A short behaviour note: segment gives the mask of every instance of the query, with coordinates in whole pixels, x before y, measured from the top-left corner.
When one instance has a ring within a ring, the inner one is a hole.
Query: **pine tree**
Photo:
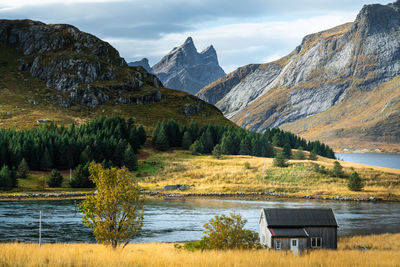
[[[344,175],[343,168],[339,162],[337,161],[335,161],[334,164],[332,171],[333,176],[339,177],[343,177]]]
[[[89,168],[89,163],[85,164],[84,166],[80,164],[73,170],[72,177],[72,178],[70,182],[70,186],[74,188],[90,188],[94,187],[94,186],[93,182],[89,179],[89,173],[88,166]]]
[[[29,167],[25,159],[26,158],[23,158],[18,166],[18,170],[17,172],[19,177],[24,178],[26,178],[29,171]]]
[[[165,151],[169,148],[169,144],[168,137],[166,132],[165,127],[161,127],[159,131],[155,141],[155,145],[156,149],[161,151]]]
[[[202,143],[198,140],[196,140],[190,147],[190,151],[191,151],[193,155],[202,154],[204,153],[204,149]]]
[[[140,145],[144,145],[145,143],[147,138],[146,133],[142,125],[140,125],[138,129],[138,134],[137,132],[140,141]]]
[[[215,158],[220,159],[222,155],[222,151],[221,144],[217,144],[214,148],[212,152],[212,154]]]
[[[17,187],[18,183],[17,177],[17,173],[15,168],[14,165],[11,169],[10,173],[11,187]]]
[[[136,171],[138,168],[138,163],[137,158],[131,146],[129,144],[124,152],[124,165],[131,171]]]
[[[283,154],[286,159],[290,159],[292,155],[291,148],[291,147],[289,143],[285,143],[283,147]]]
[[[297,151],[295,152],[293,157],[295,158],[293,159],[299,160],[303,160],[305,159],[305,155],[302,147],[300,147],[302,146],[298,147]]]
[[[53,169],[47,179],[47,183],[49,187],[60,187],[63,181],[63,177],[59,171],[54,169]]]
[[[46,171],[50,170],[53,164],[52,163],[51,157],[47,148],[45,148],[45,149],[42,156],[41,160],[40,165],[41,170]]]
[[[282,153],[284,152],[280,152],[278,153],[277,153],[275,157],[273,162],[274,166],[279,167],[287,167],[286,159],[284,154]]]
[[[362,191],[362,190],[364,186],[362,180],[359,176],[357,172],[354,172],[350,175],[348,183],[348,188],[352,191]]]
[[[3,166],[0,171],[0,188],[7,189],[11,188],[12,186],[12,182],[11,175],[9,169],[10,168],[6,165],[3,165]]]
[[[189,149],[192,143],[193,142],[192,137],[189,131],[187,129],[184,133],[182,140],[182,147],[185,149]]]
[[[239,155],[250,155],[251,153],[250,146],[247,140],[248,139],[243,139],[240,144]]]

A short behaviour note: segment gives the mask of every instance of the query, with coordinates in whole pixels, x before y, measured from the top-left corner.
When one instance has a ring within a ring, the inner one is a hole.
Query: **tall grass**
[[[36,244],[24,244],[20,243],[0,244],[0,266],[7,266],[139,266],[364,266],[400,266],[400,234],[393,235],[379,235],[347,238],[339,240],[339,247],[338,251],[330,250],[313,250],[299,256],[295,256],[290,253],[263,249],[259,250],[201,251],[192,252],[176,249],[173,244],[163,243],[129,244],[126,248],[113,250],[112,248],[95,244],[46,244],[40,247]],[[371,242],[375,245],[367,247]]]

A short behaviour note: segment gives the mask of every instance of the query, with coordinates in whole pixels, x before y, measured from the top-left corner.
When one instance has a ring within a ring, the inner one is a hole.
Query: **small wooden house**
[[[337,249],[337,230],[338,226],[332,209],[285,209],[281,208],[269,209],[263,208],[261,212],[259,223],[260,227],[260,241],[261,245],[278,250],[291,250],[295,252],[299,251],[303,251],[307,249],[316,249],[320,248],[329,249]]]

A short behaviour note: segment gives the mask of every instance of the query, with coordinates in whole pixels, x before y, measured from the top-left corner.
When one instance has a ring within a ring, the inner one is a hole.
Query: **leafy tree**
[[[98,193],[90,196],[84,201],[79,206],[83,214],[83,222],[92,229],[97,242],[110,245],[114,248],[120,245],[126,246],[133,237],[141,231],[143,223],[144,205],[144,199],[137,182],[134,177],[126,168],[118,169],[115,168],[105,169],[99,164],[91,163],[89,168],[90,174],[90,178],[96,185]]]
[[[189,130],[185,131],[182,139],[182,147],[185,149],[189,149],[192,144],[193,140],[191,135],[189,131],[187,131]]]
[[[26,178],[29,171],[29,167],[25,159],[26,158],[23,158],[18,166],[18,171],[17,169],[18,176],[22,178]]]
[[[258,234],[255,232],[250,230],[244,229],[247,220],[243,219],[241,215],[232,213],[230,216],[223,215],[219,216],[218,215],[213,218],[207,223],[203,227],[205,228],[204,235],[201,240],[201,248],[206,249],[246,249],[253,248],[258,246]]]
[[[273,165],[277,167],[287,167],[287,164],[285,156],[283,153],[284,152],[281,152],[277,153],[273,161]]]
[[[299,160],[303,160],[305,159],[305,155],[302,147],[299,147],[296,152],[295,152],[293,156],[295,158],[293,159]]]
[[[364,185],[361,178],[359,176],[357,172],[353,172],[350,176],[348,182],[348,188],[352,191],[362,191]]]
[[[72,174],[72,178],[70,182],[70,186],[74,188],[90,188],[94,187],[94,186],[93,182],[89,179],[89,173],[88,166],[89,168],[89,163],[85,164],[87,165],[82,165],[80,164],[74,169]]]
[[[155,142],[155,146],[157,150],[164,151],[166,151],[169,147],[168,137],[166,132],[165,127],[161,127],[161,128],[158,132]]]
[[[49,187],[60,187],[63,181],[63,177],[59,171],[55,169],[53,169],[50,174],[47,178],[47,183]]]
[[[137,158],[130,144],[129,143],[124,153],[124,166],[125,166],[131,171],[136,171],[138,168],[138,163]]]
[[[291,148],[291,147],[289,143],[285,143],[285,145],[283,147],[283,153],[286,159],[290,159],[292,155]]]
[[[343,168],[341,164],[337,161],[335,161],[334,164],[332,171],[333,176],[339,177],[343,177],[344,175]]]
[[[217,144],[214,148],[212,152],[213,156],[218,159],[220,159],[222,155],[222,149],[221,144]]]

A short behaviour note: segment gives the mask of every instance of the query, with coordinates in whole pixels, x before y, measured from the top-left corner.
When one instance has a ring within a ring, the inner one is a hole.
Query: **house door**
[[[299,244],[299,240],[297,239],[290,239],[290,249],[294,252],[298,252]]]

